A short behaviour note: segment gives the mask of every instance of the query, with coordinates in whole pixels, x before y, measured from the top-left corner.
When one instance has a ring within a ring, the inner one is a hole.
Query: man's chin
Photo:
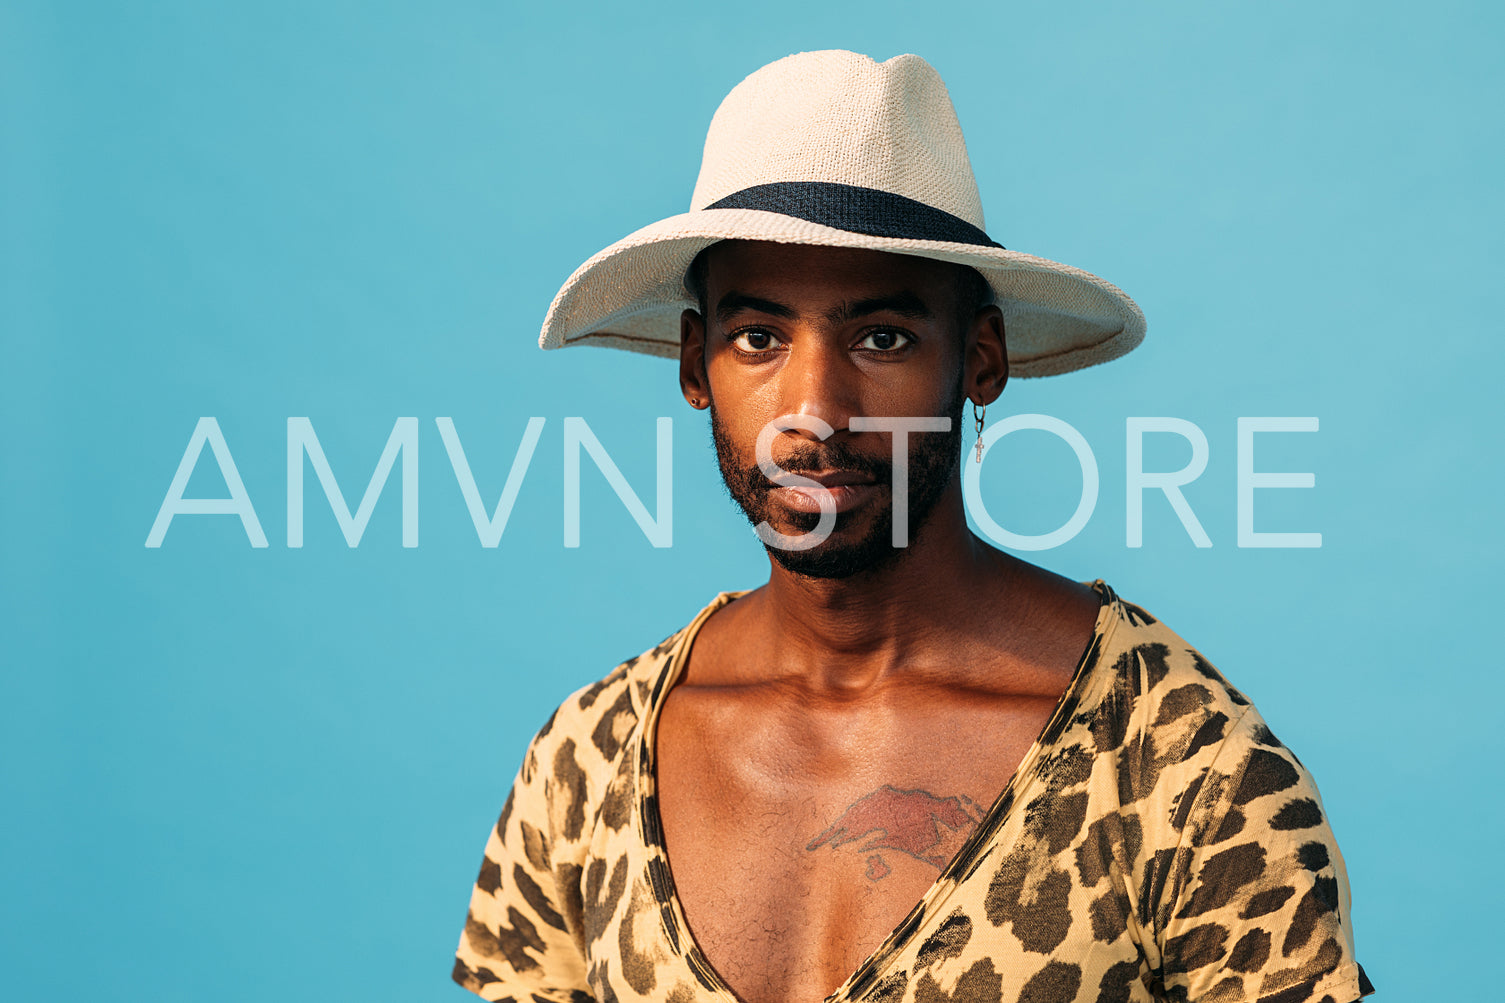
[[[888,519],[873,518],[868,512],[838,512],[834,527],[824,541],[807,550],[788,550],[765,544],[771,559],[787,572],[811,578],[842,579],[880,570],[895,561],[905,551],[892,545],[892,530]],[[800,512],[784,512],[783,518],[770,522],[774,529],[786,536],[804,535],[816,529],[820,515]]]
[[[837,580],[879,571],[895,561],[905,551],[893,547],[889,537],[885,534],[851,544],[843,545],[830,540],[808,550],[794,551],[771,546],[766,547],[771,558],[787,572],[804,577]]]

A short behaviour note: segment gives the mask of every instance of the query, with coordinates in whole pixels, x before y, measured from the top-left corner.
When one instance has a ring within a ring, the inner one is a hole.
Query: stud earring
[[[986,405],[984,404],[980,411],[976,401],[972,401],[977,438],[975,454],[977,464],[981,463],[984,448],[981,436],[984,428]]]

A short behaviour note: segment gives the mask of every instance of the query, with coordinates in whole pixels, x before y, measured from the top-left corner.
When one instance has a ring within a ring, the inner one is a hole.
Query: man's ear
[[[681,334],[679,379],[683,395],[693,408],[702,409],[710,405],[709,383],[705,365],[705,322],[697,310],[687,309],[681,313]]]
[[[995,305],[989,305],[979,310],[968,333],[964,377],[964,390],[970,399],[985,406],[992,403],[1002,392],[1008,379],[1009,369],[1005,327],[1001,310]]]

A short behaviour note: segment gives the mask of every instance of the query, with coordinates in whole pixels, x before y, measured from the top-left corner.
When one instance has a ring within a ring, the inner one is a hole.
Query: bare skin
[[[1064,691],[1093,631],[1101,600],[1091,589],[1001,553],[977,538],[966,526],[959,475],[953,468],[937,504],[907,549],[874,570],[836,579],[794,574],[772,561],[769,582],[714,614],[703,626],[681,679],[667,697],[657,729],[659,804],[676,892],[696,942],[723,979],[745,1003],[820,1001],[844,982],[918,902],[1008,782]],[[744,466],[753,467],[755,438],[768,421],[789,413],[818,416],[853,450],[890,457],[892,435],[849,429],[853,416],[937,416],[957,389],[982,405],[995,401],[1008,379],[1003,322],[997,307],[984,307],[960,330],[952,271],[933,261],[878,252],[729,241],[710,252],[707,319],[687,310],[682,321],[681,382],[686,399],[703,408],[714,394],[718,419]],[[862,482],[835,493],[844,518],[827,544],[849,543],[882,521],[888,486]],[[798,513],[812,510],[809,497],[780,488],[770,494],[769,523],[788,536],[803,532]],[[774,441],[776,459],[817,437],[792,430]]]

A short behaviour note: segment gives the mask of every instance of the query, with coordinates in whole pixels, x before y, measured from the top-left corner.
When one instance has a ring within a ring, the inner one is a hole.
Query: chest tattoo
[[[855,842],[859,851],[868,852],[866,878],[876,881],[887,876],[892,870],[879,851],[897,851],[941,869],[947,865],[977,825],[983,814],[981,807],[965,796],[939,797],[925,790],[900,788],[884,785],[849,805],[839,818],[807,845],[806,850],[812,853],[824,846],[838,848]]]

